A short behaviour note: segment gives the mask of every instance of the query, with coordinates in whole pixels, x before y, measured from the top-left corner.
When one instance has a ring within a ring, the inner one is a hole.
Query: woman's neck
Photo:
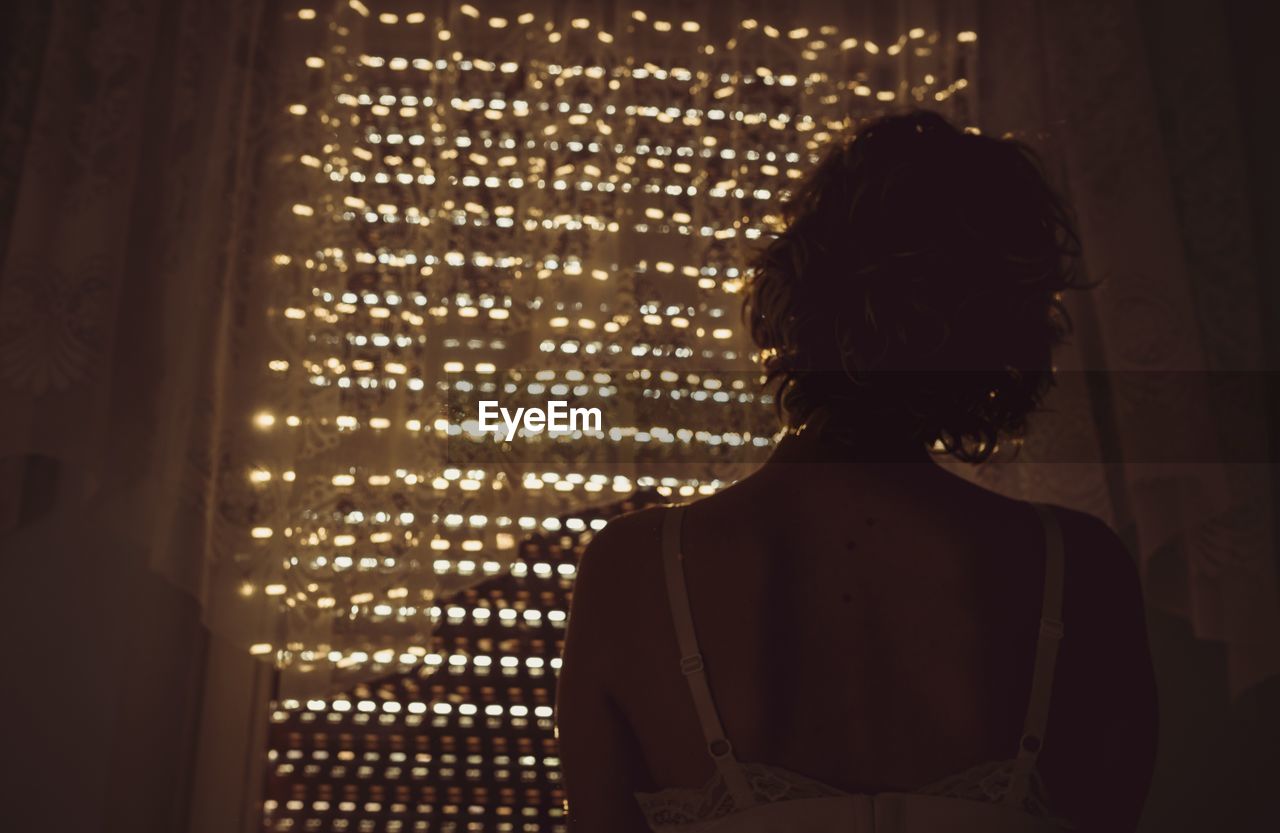
[[[822,463],[846,465],[885,466],[908,464],[933,463],[932,455],[923,442],[905,432],[868,426],[860,430],[833,425],[828,417],[820,414],[796,430],[787,432],[779,442],[770,458],[770,463]]]

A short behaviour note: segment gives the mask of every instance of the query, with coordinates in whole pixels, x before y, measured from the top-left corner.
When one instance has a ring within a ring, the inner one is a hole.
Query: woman
[[[1116,535],[1093,516],[1000,497],[946,471],[930,459],[940,451],[973,463],[989,457],[1001,436],[1017,436],[1052,384],[1051,352],[1069,330],[1059,293],[1075,287],[1076,238],[1070,219],[1026,146],[961,132],[933,113],[920,112],[875,120],[828,154],[787,203],[784,228],[754,263],[745,312],[789,430],[767,463],[749,478],[685,507],[647,509],[612,521],[587,548],[576,587],[559,693],[559,728],[572,833],[807,831],[1132,831],[1137,823],[1155,757],[1155,695],[1137,572]]]

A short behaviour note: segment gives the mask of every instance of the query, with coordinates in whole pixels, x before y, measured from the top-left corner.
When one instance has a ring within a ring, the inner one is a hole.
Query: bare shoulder
[[[583,555],[579,569],[579,578],[575,585],[575,595],[582,590],[596,591],[614,587],[650,570],[658,561],[662,525],[666,507],[649,507],[612,518],[600,531],[594,534]]]
[[[1145,651],[1146,634],[1144,601],[1139,569],[1136,560],[1120,537],[1104,521],[1090,514],[1060,507],[1052,507],[1061,525],[1065,551],[1065,568],[1063,597],[1064,615],[1076,646],[1085,647],[1099,659],[1103,653],[1136,649],[1140,643]]]
[[[644,627],[645,620],[653,610],[652,598],[660,588],[660,542],[664,507],[650,507],[616,517],[593,536],[582,556],[572,594],[568,636],[583,653],[593,655],[603,662],[621,652],[617,649],[626,644],[630,633]],[[598,671],[606,674],[609,669],[603,665]]]
[[[1065,533],[1069,536],[1074,535],[1078,543],[1105,544],[1109,546],[1123,547],[1120,538],[1106,522],[1094,515],[1081,511],[1057,505],[1050,507],[1059,520]]]
[[[1117,533],[1101,519],[1087,513],[1056,506],[1052,508],[1060,522],[1066,553],[1066,592],[1077,598],[1064,600],[1066,604],[1079,603],[1087,598],[1092,608],[1117,606],[1142,614],[1142,593],[1138,567],[1135,559]]]

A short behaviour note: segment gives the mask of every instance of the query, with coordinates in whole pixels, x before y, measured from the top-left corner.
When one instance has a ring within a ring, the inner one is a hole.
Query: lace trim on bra
[[[747,808],[737,808],[721,776],[718,772],[702,789],[671,788],[651,793],[637,793],[636,798],[652,830],[657,831],[713,821]],[[1012,760],[984,763],[911,791],[914,794],[945,797],[990,803],[1003,802],[1011,780],[1013,765]],[[740,768],[746,776],[752,795],[758,805],[805,799],[847,796],[851,794],[808,777],[777,767],[761,764],[741,764]],[[1043,785],[1037,773],[1032,772],[1027,796],[1021,809],[1032,815],[1052,820],[1047,807]]]

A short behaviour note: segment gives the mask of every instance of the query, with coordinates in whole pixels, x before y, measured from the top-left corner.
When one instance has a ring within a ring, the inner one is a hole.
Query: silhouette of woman
[[[941,452],[975,463],[989,458],[1000,437],[1020,433],[1052,384],[1051,353],[1070,330],[1059,293],[1076,287],[1077,240],[1069,214],[1047,183],[1033,152],[1017,142],[964,133],[929,111],[874,120],[827,154],[785,206],[785,226],[753,263],[745,313],[788,430],[765,465],[730,488],[685,506],[648,509],[613,520],[588,547],[576,586],[560,683],[558,719],[571,831],[581,833],[644,831],[986,833],[1134,830],[1153,767],[1156,720],[1154,687],[1137,570],[1115,534],[1091,515],[1004,498],[945,471],[930,456]]]

